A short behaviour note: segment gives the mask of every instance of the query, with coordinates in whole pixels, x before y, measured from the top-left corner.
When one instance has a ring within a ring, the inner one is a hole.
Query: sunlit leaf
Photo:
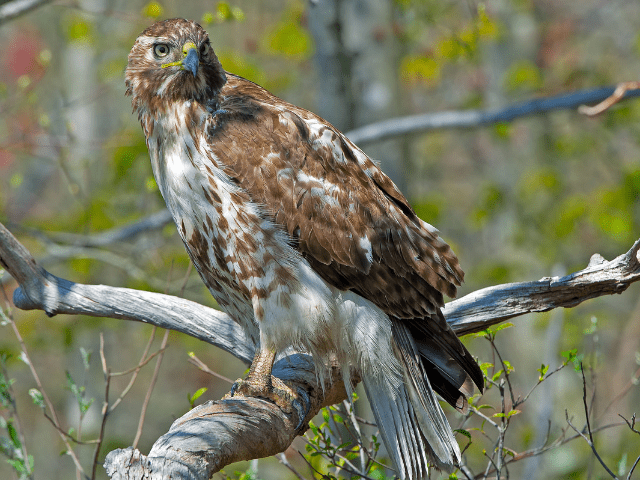
[[[542,85],[542,80],[540,72],[536,65],[529,61],[524,60],[516,62],[510,66],[505,76],[505,89],[512,91],[527,91],[539,89]]]
[[[401,64],[401,76],[406,82],[413,83],[425,83],[431,85],[435,84],[439,81],[440,75],[440,66],[434,58],[421,55],[410,55],[403,58]]]
[[[143,11],[143,15],[150,18],[156,19],[163,15],[164,10],[160,3],[156,2],[149,2],[144,6]]]
[[[44,397],[42,393],[37,389],[35,388],[31,388],[28,392],[32,399],[34,404],[43,409],[45,408]]]
[[[269,50],[273,53],[300,60],[308,58],[313,52],[313,42],[309,33],[295,20],[279,22],[267,35],[267,45]]]

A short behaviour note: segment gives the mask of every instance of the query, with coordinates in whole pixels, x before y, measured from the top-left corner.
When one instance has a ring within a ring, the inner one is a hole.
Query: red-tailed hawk
[[[310,112],[279,99],[252,82],[224,71],[210,45],[208,35],[198,24],[180,18],[154,23],[138,37],[129,55],[126,76],[127,91],[144,130],[156,180],[192,261],[220,306],[260,343],[248,377],[238,385],[242,391],[276,399],[287,388],[270,374],[275,355],[289,347],[312,353],[319,376],[325,371],[328,355],[337,355],[348,381],[349,365],[358,368],[388,452],[402,478],[424,478],[427,474],[427,461],[447,471],[459,463],[461,453],[435,393],[460,410],[467,408],[466,398],[473,390],[473,382],[482,390],[483,376],[475,361],[450,328],[442,315],[443,293],[453,297],[464,276],[456,257],[434,228],[417,217],[405,198],[388,177],[355,145],[329,123]]]

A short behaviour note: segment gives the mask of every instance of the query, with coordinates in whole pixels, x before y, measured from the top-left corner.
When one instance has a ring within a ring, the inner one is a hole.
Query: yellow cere
[[[182,51],[185,58],[188,54],[189,50],[194,49],[198,50],[194,42],[188,42],[183,45]],[[165,68],[173,66],[179,66],[182,64],[182,60],[178,60],[178,61],[166,63],[161,65],[162,68]]]
[[[190,49],[195,49],[197,50],[196,44],[192,42],[188,42],[184,44],[182,49],[184,56],[188,56],[187,55]]]

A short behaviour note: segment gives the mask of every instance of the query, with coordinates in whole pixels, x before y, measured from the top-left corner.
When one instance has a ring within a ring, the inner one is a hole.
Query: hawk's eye
[[[156,44],[154,47],[154,54],[158,57],[164,57],[168,55],[170,50],[169,46],[165,44]]]
[[[205,55],[209,52],[210,48],[208,41],[204,43],[203,43],[200,48],[200,53],[201,55]]]

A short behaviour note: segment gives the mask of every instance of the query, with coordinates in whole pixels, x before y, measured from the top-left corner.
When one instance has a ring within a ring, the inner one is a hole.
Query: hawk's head
[[[145,29],[137,39],[129,55],[125,76],[127,95],[132,96],[132,104],[140,113],[144,110],[154,112],[166,101],[193,100],[205,103],[213,100],[226,81],[225,72],[210,45],[208,35],[199,24],[183,19],[171,19],[158,22]]]

